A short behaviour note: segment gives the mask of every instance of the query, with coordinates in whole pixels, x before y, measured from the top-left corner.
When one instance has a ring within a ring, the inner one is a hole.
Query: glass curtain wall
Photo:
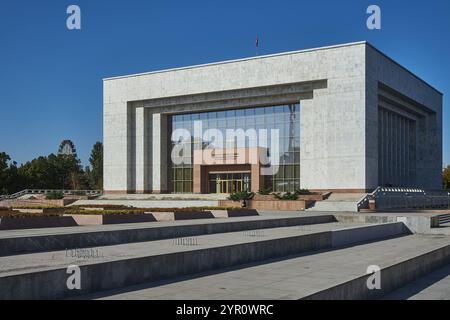
[[[279,135],[278,143],[280,151],[279,169],[276,174],[264,177],[265,188],[280,192],[285,191],[294,191],[300,187],[300,105],[295,103],[290,105],[272,106],[212,112],[185,114],[171,116],[169,120],[172,132],[178,129],[185,129],[191,137],[187,139],[183,138],[183,143],[188,144],[184,150],[191,150],[185,154],[177,154],[176,159],[171,159],[172,149],[181,141],[171,141],[171,147],[169,153],[169,179],[171,191],[175,193],[191,193],[193,189],[193,149],[205,148],[213,141],[212,137],[205,135],[205,131],[209,129],[218,129],[224,137],[224,144],[230,145],[225,139],[227,129],[253,129],[257,132],[261,129],[268,129],[267,145],[269,149],[267,153],[270,157],[271,136],[270,129],[278,129]],[[194,141],[194,121],[202,121],[202,141]],[[246,138],[245,147],[265,147],[267,142]],[[174,164],[180,162],[180,158],[184,159],[182,164]]]

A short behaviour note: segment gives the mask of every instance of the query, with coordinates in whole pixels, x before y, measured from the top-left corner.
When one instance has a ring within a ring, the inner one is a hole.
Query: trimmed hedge
[[[145,214],[145,211],[139,210],[66,210],[64,214],[67,215],[119,215],[130,215],[135,214],[133,215],[140,214]]]
[[[141,214],[156,212],[154,213],[161,212],[205,212],[213,210],[223,210],[232,209],[236,210],[241,208],[217,207],[193,207],[191,208],[138,208],[128,209],[114,210],[110,209],[102,210],[83,210],[82,208],[66,209],[65,214],[95,215],[110,215]]]
[[[24,209],[62,209],[65,207],[60,207],[48,205],[28,205],[26,206],[13,206],[10,208],[15,209],[19,209],[17,210]]]
[[[65,215],[136,215],[141,215],[146,213],[169,212],[207,212],[213,210],[240,210],[243,208],[235,207],[232,208],[228,207],[202,207],[180,208],[133,208],[121,206],[127,208],[125,209],[87,210],[82,209],[82,207],[68,207],[64,208],[58,207],[44,207],[41,209],[63,209],[63,212],[30,213],[26,212],[15,211],[10,208],[0,208],[0,217],[22,218],[27,217],[57,217]],[[22,207],[14,209],[40,209],[37,207]]]
[[[0,211],[0,218],[21,218],[40,217],[59,217],[63,215],[60,213],[24,213],[16,211]]]

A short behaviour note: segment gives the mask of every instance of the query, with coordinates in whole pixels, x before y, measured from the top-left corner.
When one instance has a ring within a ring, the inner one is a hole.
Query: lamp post
[[[424,191],[424,196],[423,200],[424,199],[423,208],[425,211],[427,202],[426,194]]]

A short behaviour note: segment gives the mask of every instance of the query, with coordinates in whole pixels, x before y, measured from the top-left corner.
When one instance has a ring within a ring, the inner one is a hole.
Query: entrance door
[[[210,193],[226,194],[245,191],[250,191],[250,186],[251,182],[250,173],[222,173],[218,174],[210,174]]]

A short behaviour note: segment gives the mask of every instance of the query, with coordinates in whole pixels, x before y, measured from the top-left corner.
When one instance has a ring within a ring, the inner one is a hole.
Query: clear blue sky
[[[0,151],[5,151],[20,163],[56,151],[61,140],[72,138],[85,165],[92,146],[97,140],[102,140],[102,79],[106,77],[245,57],[255,55],[255,36],[260,35],[260,54],[266,54],[364,40],[368,41],[444,93],[444,163],[450,164],[450,0],[409,1],[334,1],[296,1],[228,0],[221,1],[123,0],[0,0]],[[371,4],[378,4],[382,10],[382,31],[371,31],[366,28],[366,8]],[[66,9],[71,4],[80,5],[82,12],[82,31],[69,31],[66,27]]]

